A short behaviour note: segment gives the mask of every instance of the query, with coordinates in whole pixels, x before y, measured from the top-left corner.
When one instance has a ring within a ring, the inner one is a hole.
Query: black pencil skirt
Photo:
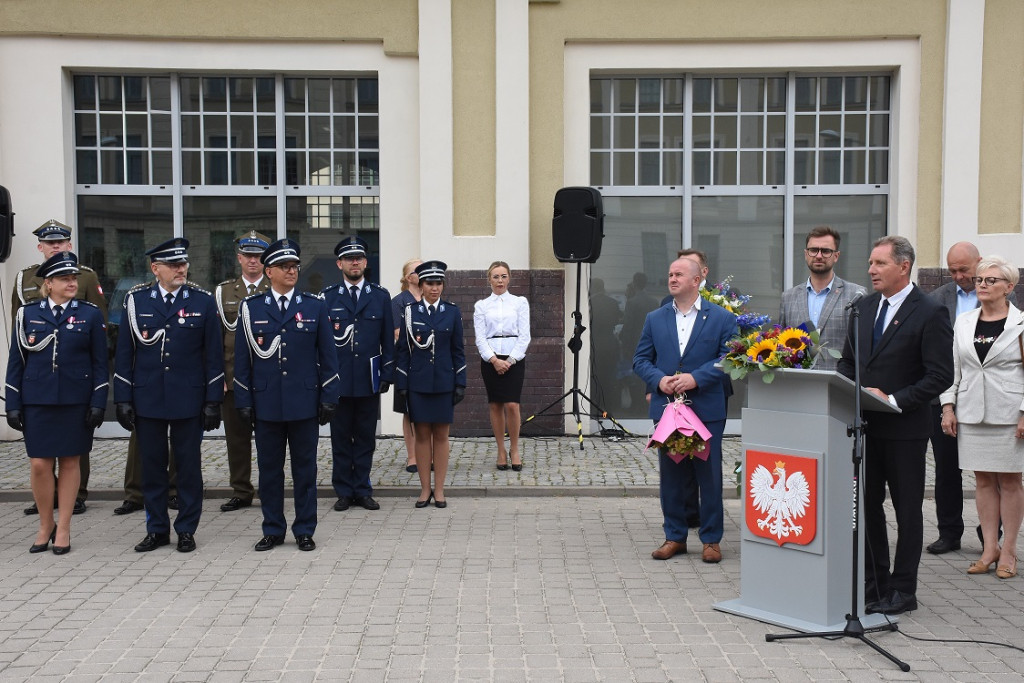
[[[498,374],[491,363],[481,360],[481,373],[484,382],[489,403],[520,403],[521,396],[525,375],[525,359],[513,364],[510,370],[503,375]],[[498,355],[498,359],[507,360],[508,356]]]

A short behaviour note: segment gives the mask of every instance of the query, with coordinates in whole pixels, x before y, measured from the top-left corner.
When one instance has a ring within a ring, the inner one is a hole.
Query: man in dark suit
[[[200,450],[203,433],[220,426],[220,406],[224,391],[223,357],[217,308],[210,294],[186,280],[188,270],[187,239],[177,237],[147,251],[156,281],[134,287],[125,298],[125,318],[119,329],[115,362],[114,397],[118,422],[127,430],[136,429],[142,460],[142,492],[147,515],[147,535],[134,549],[144,553],[169,544],[170,522],[168,512],[168,433],[177,463],[179,510],[173,526],[178,535],[177,551],[190,552],[196,548],[194,536],[202,510],[203,487]]]
[[[846,305],[858,295],[865,292],[864,288],[852,282],[847,282],[835,275],[834,268],[840,257],[840,234],[828,226],[817,226],[810,231],[805,241],[804,257],[810,274],[807,280],[783,292],[779,316],[776,322],[784,327],[795,327],[808,322],[819,332],[819,343],[840,351],[845,341],[848,319]],[[826,352],[821,352],[815,362],[814,369],[825,370],[835,370],[838,361]]]
[[[923,503],[927,442],[931,432],[930,402],[951,385],[953,377],[952,328],[946,311],[936,301],[924,295],[910,280],[915,254],[910,241],[898,236],[886,236],[876,241],[870,257],[868,271],[874,292],[856,305],[863,323],[859,328],[861,381],[866,389],[901,410],[897,413],[863,411],[866,422],[864,512],[867,550],[865,562],[867,613],[899,614],[917,608],[916,587],[923,540]],[[891,571],[884,507],[887,485],[892,499],[897,521],[897,544]],[[853,379],[855,367],[853,331],[849,331],[837,371]]]
[[[700,298],[701,267],[695,261],[684,257],[672,262],[668,275],[668,285],[673,301],[649,313],[646,317],[633,360],[633,370],[647,387],[656,388],[651,396],[649,415],[655,421],[660,419],[665,407],[674,396],[685,394],[695,412],[712,434],[708,460],[695,459],[675,463],[662,448],[659,457],[661,506],[664,518],[665,542],[651,554],[654,559],[666,560],[679,553],[685,553],[688,528],[685,510],[686,489],[696,480],[700,498],[700,538],[703,544],[703,562],[716,563],[721,561],[720,541],[723,535],[722,462],[721,442],[726,420],[726,404],[721,370],[714,366],[727,350],[727,341],[739,332],[735,315]]]
[[[340,395],[338,409],[331,421],[332,462],[332,483],[338,499],[334,505],[336,511],[346,510],[353,504],[368,510],[377,510],[381,507],[372,497],[371,471],[379,409],[379,394],[387,391],[392,380],[394,361],[394,327],[390,295],[386,289],[365,279],[368,245],[361,237],[351,236],[341,240],[335,247],[338,268],[343,272],[343,282],[324,288],[321,294],[327,303],[338,364]]]
[[[260,257],[271,286],[267,293],[248,296],[239,307],[239,326],[235,339],[235,403],[243,422],[254,425],[259,471],[259,493],[263,518],[263,536],[254,546],[255,551],[268,551],[284,542],[287,526],[284,511],[284,471],[286,444],[290,447],[296,518],[291,528],[299,550],[312,551],[316,546],[313,537],[317,522],[316,488],[318,425],[328,424],[336,409],[338,397],[337,363],[326,303],[316,295],[296,291],[300,260],[299,244],[285,237],[272,243]]]
[[[263,274],[263,266],[259,259],[271,241],[266,236],[252,230],[235,238],[236,255],[241,271],[239,277],[220,283],[213,293],[222,322],[225,371],[225,394],[222,408],[229,473],[232,496],[220,506],[221,511],[232,511],[251,506],[255,492],[251,480],[252,450],[252,425],[243,424],[235,409],[235,396],[233,382],[234,370],[235,337],[238,321],[238,311],[241,301],[247,296],[265,292],[269,287],[269,281]]]

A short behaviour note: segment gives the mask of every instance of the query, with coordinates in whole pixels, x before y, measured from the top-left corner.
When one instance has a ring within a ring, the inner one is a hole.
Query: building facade
[[[602,256],[581,268],[585,332],[580,384],[603,408],[644,430],[644,392],[628,374],[638,322],[665,294],[665,272],[676,250],[689,245],[708,252],[712,281],[732,276],[732,285],[753,296],[752,309],[774,315],[782,291],[805,277],[801,251],[807,230],[825,222],[843,234],[841,276],[864,284],[871,241],[884,234],[906,235],[918,248],[918,279],[937,282],[947,246],[965,238],[1019,263],[1024,259],[1021,231],[1024,119],[1024,5],[1016,0],[776,0],[647,0],[331,0],[141,4],[124,0],[11,0],[0,5],[0,181],[13,195],[17,233],[11,258],[0,267],[7,299],[17,270],[37,261],[32,229],[52,217],[75,227],[74,249],[100,274],[117,325],[124,291],[149,275],[143,248],[176,234],[192,241],[192,279],[211,287],[234,272],[231,238],[245,228],[301,240],[304,258],[301,287],[315,290],[340,278],[330,249],[342,234],[360,234],[370,243],[373,278],[395,291],[402,263],[411,257],[440,258],[451,265],[450,295],[470,318],[473,301],[488,294],[482,271],[498,258],[513,266],[513,292],[532,297],[534,338],[523,416],[539,411],[572,387],[573,358],[564,345],[573,328],[577,267],[557,262],[551,246],[552,199],[561,186],[589,185],[601,189],[606,217]],[[459,407],[454,433],[489,433],[484,402],[471,399]],[[566,425],[557,414],[532,423],[541,432],[559,431]],[[398,434],[400,423],[384,403],[382,430]],[[470,399],[483,397],[471,352]]]

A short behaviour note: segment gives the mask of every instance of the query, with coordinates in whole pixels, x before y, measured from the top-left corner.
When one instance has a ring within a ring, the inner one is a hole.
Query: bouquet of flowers
[[[734,379],[742,379],[752,372],[760,370],[764,383],[771,383],[774,378],[773,370],[777,368],[810,368],[814,362],[819,338],[817,330],[807,330],[804,326],[783,328],[777,324],[768,327],[741,334],[728,342],[729,351],[721,358],[721,367]],[[830,348],[829,354],[836,355]]]
[[[711,433],[687,404],[681,396],[668,403],[648,443],[648,447],[666,448],[668,456],[678,463],[686,457],[707,460],[709,456],[709,445]]]
[[[721,282],[717,283],[710,287],[701,288],[700,293],[701,297],[710,302],[718,305],[733,313],[737,316],[737,323],[742,333],[759,328],[770,321],[770,317],[748,311],[747,305],[751,299],[750,295],[739,294],[731,285],[733,276],[729,275]]]

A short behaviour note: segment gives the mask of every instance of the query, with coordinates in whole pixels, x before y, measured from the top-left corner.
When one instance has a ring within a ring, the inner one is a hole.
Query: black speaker
[[[0,186],[0,263],[4,263],[9,258],[11,253],[14,234],[14,214],[10,195],[6,187]]]
[[[601,193],[593,187],[567,187],[558,190],[555,195],[552,228],[553,250],[557,260],[561,262],[574,262],[593,263],[597,261],[600,255],[603,236],[603,221],[604,217]]]

